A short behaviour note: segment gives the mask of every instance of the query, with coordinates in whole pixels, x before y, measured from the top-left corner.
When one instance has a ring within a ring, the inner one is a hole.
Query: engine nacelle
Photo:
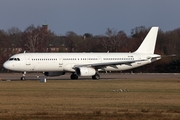
[[[63,75],[66,73],[64,72],[44,72],[44,75],[47,76],[51,77]]]
[[[96,74],[96,70],[94,68],[86,67],[78,67],[80,68],[76,68],[76,70],[75,70],[77,75],[80,76],[92,76]]]

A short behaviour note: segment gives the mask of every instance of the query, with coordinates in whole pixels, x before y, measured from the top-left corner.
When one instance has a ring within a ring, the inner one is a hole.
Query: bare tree
[[[128,39],[128,38],[125,32],[123,31],[119,31],[116,36],[117,41],[116,50],[117,51],[122,51],[122,46],[127,43]]]
[[[9,28],[7,32],[9,36],[10,35],[13,35],[22,33],[22,32],[19,28],[15,27],[10,27],[12,28]]]
[[[19,49],[17,50],[16,48],[20,48],[21,46],[21,39],[22,33],[20,29],[16,27],[11,27],[13,28],[8,29],[7,33],[10,41],[10,47],[12,50],[12,54],[18,53],[19,51]]]
[[[108,51],[113,51],[111,52],[119,51],[121,46],[122,45],[124,44],[127,39],[127,38],[126,34],[122,31],[117,32],[117,30],[108,28],[105,34],[108,36],[106,37],[104,37],[102,41],[102,44],[105,50]]]
[[[79,47],[82,42],[83,42],[83,38],[82,37],[77,35],[76,33],[72,31],[68,31],[66,34],[67,39],[66,40],[65,42],[66,46],[69,50],[70,51],[74,52],[75,51],[79,51],[77,50],[81,47]]]
[[[9,38],[7,34],[4,30],[0,30],[0,65],[2,68],[2,64],[11,54],[9,47],[10,48],[9,44],[10,45],[11,44],[9,40]]]
[[[49,37],[51,33],[52,32],[49,32],[45,31],[43,27],[38,26],[38,27],[33,26],[35,25],[30,25],[30,26],[26,28],[26,29],[23,33],[22,42],[23,44],[22,45],[24,48],[24,50],[29,50],[31,52],[40,52],[44,51],[42,52],[46,51],[47,47],[47,42]]]

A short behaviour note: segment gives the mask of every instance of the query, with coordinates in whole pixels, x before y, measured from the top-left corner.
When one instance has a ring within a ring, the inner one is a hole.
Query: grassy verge
[[[38,81],[0,81],[0,119],[58,119],[123,119],[121,120],[132,119],[136,120],[143,119],[149,120],[156,119],[172,119],[176,120],[176,119],[180,118],[180,80],[149,80],[145,80],[101,80],[97,81],[91,80],[79,80],[75,81],[67,80],[68,81],[62,80],[57,81],[51,80],[47,81],[47,83],[41,83]]]

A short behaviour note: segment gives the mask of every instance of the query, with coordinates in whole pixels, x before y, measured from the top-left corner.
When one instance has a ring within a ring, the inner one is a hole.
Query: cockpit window
[[[9,61],[20,61],[20,59],[18,58],[9,58]]]
[[[14,58],[10,58],[9,61],[12,61],[13,59]]]

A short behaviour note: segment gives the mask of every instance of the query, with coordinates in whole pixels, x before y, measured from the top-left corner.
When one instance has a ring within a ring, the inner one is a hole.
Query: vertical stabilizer
[[[152,27],[147,35],[143,41],[140,46],[135,52],[136,53],[143,53],[154,54],[155,47],[157,36],[158,31],[158,27]]]

